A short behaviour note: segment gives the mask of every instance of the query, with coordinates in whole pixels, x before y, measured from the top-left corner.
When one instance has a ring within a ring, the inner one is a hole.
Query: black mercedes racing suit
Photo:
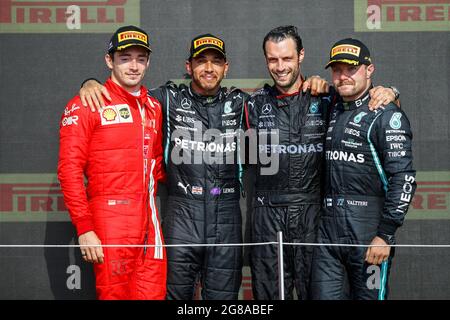
[[[164,86],[150,91],[149,94],[159,100],[163,107],[164,131],[165,137],[164,145],[167,180],[168,197],[167,210],[162,222],[165,244],[222,244],[242,242],[242,227],[240,205],[240,178],[241,172],[238,137],[234,132],[242,126],[244,100],[247,94],[237,89],[227,91],[225,87],[220,89],[216,96],[208,97],[198,95],[188,86],[182,84],[178,86],[170,82]],[[193,298],[196,281],[199,275],[202,285],[202,299],[237,299],[242,277],[242,247],[167,247],[168,265],[168,279],[167,283],[168,299],[179,299],[188,300]],[[206,129],[217,129],[208,133]]]
[[[410,125],[405,113],[392,103],[374,113],[368,110],[369,95],[367,91],[361,99],[346,103],[341,102],[335,105],[332,112],[326,140],[326,191],[319,229],[318,242],[325,243],[352,244],[360,244],[369,245],[376,235],[393,236],[397,228],[402,224],[415,190],[415,172],[412,167],[411,134]],[[314,249],[312,280],[312,298],[317,299],[342,299],[348,297],[344,290],[344,278],[348,277],[350,288],[350,297],[354,299],[384,299],[387,292],[387,282],[393,250],[389,259],[380,266],[370,266],[364,261],[367,247],[349,247],[321,246]]]
[[[334,98],[335,92],[331,87],[330,95],[323,97],[314,97],[307,93],[302,92],[289,95],[281,95],[276,88],[266,85],[264,88],[252,95],[247,104],[248,111],[247,126],[256,130],[258,138],[258,160],[255,186],[254,207],[254,214],[252,218],[252,242],[262,242],[277,241],[277,231],[283,231],[283,242],[315,242],[316,238],[321,201],[321,191],[325,135],[327,126],[327,111]],[[272,245],[252,246],[250,256],[253,293],[255,300],[279,299],[277,247]],[[299,299],[308,299],[312,253],[312,247],[304,246],[284,246],[285,299],[292,299],[294,285]],[[271,162],[264,166],[266,156],[273,157]]]

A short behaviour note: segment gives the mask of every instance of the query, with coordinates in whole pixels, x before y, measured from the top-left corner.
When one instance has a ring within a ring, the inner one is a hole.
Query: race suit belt
[[[254,203],[254,207],[266,206],[270,206],[274,207],[278,206],[297,205],[314,204],[321,205],[321,199],[320,194],[302,193],[279,194],[271,192],[256,192]]]

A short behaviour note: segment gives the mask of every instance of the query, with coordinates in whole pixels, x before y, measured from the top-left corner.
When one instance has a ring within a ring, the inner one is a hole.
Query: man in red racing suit
[[[105,85],[111,94],[112,102],[100,112],[94,113],[83,107],[78,96],[69,101],[63,114],[60,126],[60,156],[58,166],[58,177],[61,184],[65,202],[82,245],[83,236],[91,235],[99,241],[88,243],[89,247],[80,246],[85,261],[94,262],[97,297],[101,299],[164,299],[166,292],[166,256],[163,246],[163,239],[156,204],[157,181],[165,179],[162,164],[162,154],[161,107],[158,101],[147,96],[147,89],[138,82],[133,91],[121,84],[128,80],[120,79],[120,73],[115,74],[112,68],[112,75]],[[115,60],[135,62],[132,55],[136,53],[137,60],[142,62],[141,53],[149,54],[131,40],[133,47],[120,51],[119,55],[113,57],[112,64]],[[133,71],[126,71],[128,76],[132,74],[134,80],[138,74],[143,77],[145,70],[139,72],[139,67],[135,63]],[[143,32],[129,27],[121,32]],[[87,188],[84,183],[84,175],[87,179]]]

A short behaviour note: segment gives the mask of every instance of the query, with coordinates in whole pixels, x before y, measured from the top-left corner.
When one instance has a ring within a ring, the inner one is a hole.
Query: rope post
[[[279,299],[281,300],[285,300],[284,293],[284,269],[283,248],[283,235],[282,231],[278,231],[277,235],[278,245],[278,269],[279,289]]]

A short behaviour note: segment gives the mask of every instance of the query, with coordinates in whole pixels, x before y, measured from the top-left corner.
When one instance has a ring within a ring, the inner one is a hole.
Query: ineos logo
[[[269,114],[272,110],[272,106],[269,104],[265,104],[262,108],[262,113],[265,115]]]
[[[181,103],[181,107],[184,109],[188,109],[191,108],[192,102],[186,98],[184,98]]]

